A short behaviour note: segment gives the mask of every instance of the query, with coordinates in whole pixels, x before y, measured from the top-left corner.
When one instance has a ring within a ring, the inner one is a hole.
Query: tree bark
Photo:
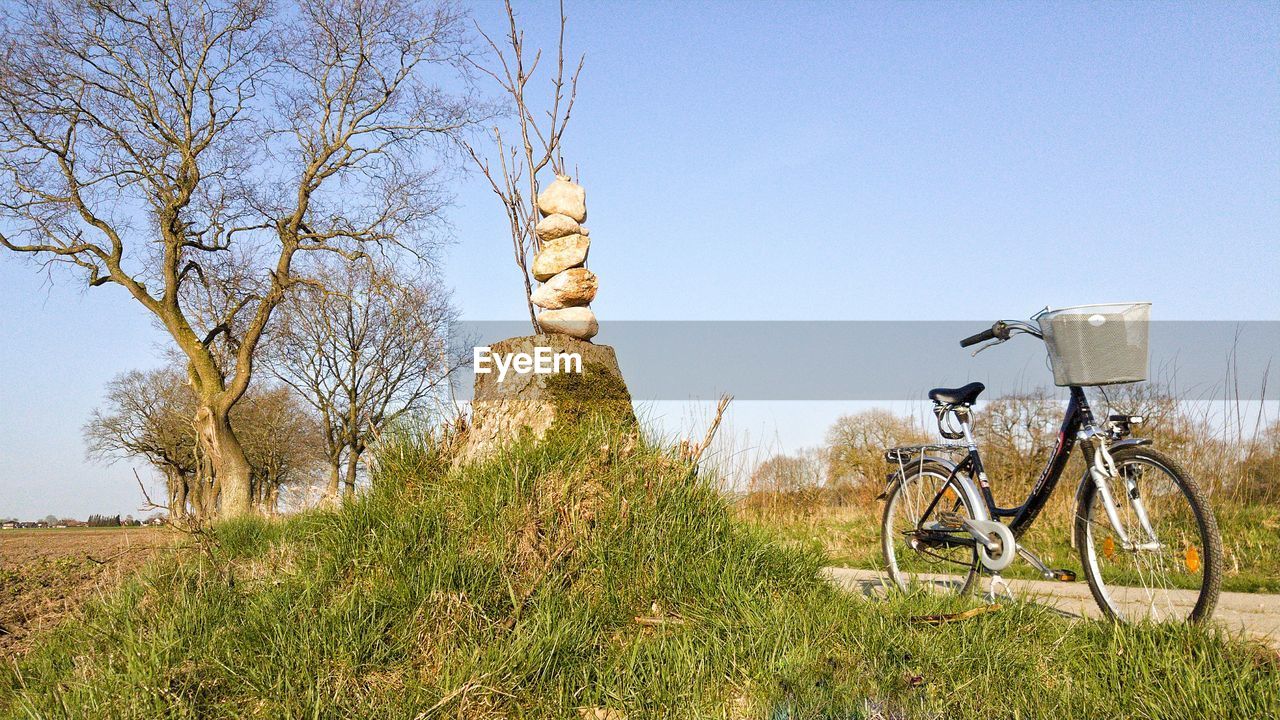
[[[189,513],[187,508],[189,479],[182,469],[174,466],[166,466],[165,471],[168,495],[168,509],[171,520],[182,520],[187,518]]]
[[[191,517],[198,521],[204,521],[214,516],[217,510],[216,505],[217,497],[216,488],[211,478],[197,474],[190,477],[188,489],[189,504],[191,508]]]
[[[357,476],[357,466],[359,455],[352,449],[348,451],[345,486],[345,494],[351,497],[354,493]]]
[[[341,480],[341,461],[340,457],[335,456],[330,458],[330,475],[326,491],[326,497],[331,500],[338,498],[340,490]]]
[[[227,411],[212,403],[202,402],[195,419],[197,434],[203,451],[209,459],[219,490],[219,517],[225,520],[254,514],[254,506],[252,495],[251,467],[244,451],[232,428]]]
[[[167,495],[167,508],[172,519],[176,519],[181,516],[183,509],[179,502],[185,503],[185,498],[181,496],[183,483],[180,470],[171,466],[165,466],[164,471]]]
[[[173,503],[170,510],[171,519],[187,520],[191,514],[187,506],[189,498],[189,487],[193,479],[189,474],[185,473],[179,472],[175,479],[176,487],[174,493]]]

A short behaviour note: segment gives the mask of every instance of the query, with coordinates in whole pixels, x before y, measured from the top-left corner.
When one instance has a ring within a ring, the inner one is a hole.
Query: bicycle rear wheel
[[[938,594],[965,594],[971,589],[978,573],[979,559],[974,543],[962,544],[969,534],[958,527],[958,519],[974,517],[964,495],[946,484],[950,470],[941,464],[926,460],[923,464],[915,463],[906,467],[906,475],[891,487],[887,495],[882,522],[882,551],[891,581],[902,590],[920,589]],[[927,517],[922,517],[939,491],[943,491],[944,498]],[[948,542],[947,537],[953,537],[957,542]]]
[[[1111,490],[1119,520],[1128,542],[1117,533],[1105,510],[1104,503],[1093,481],[1086,478],[1077,511],[1074,536],[1091,593],[1106,615],[1122,622],[1202,621],[1211,615],[1219,594],[1222,556],[1221,542],[1215,518],[1197,485],[1175,461],[1145,446],[1115,450],[1113,457],[1119,477],[1112,480]],[[1127,496],[1129,482],[1133,483],[1145,507],[1155,539],[1150,538]]]

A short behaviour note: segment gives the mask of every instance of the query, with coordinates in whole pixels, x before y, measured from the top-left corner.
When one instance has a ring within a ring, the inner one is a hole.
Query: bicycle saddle
[[[973,382],[958,388],[936,388],[929,391],[928,397],[935,402],[946,405],[970,405],[974,403],[979,395],[985,390],[985,385],[980,382]]]

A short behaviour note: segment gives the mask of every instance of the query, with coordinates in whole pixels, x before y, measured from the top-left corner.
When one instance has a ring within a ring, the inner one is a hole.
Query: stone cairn
[[[585,190],[566,176],[559,176],[537,196],[537,206],[542,218],[534,228],[542,247],[534,258],[532,269],[534,278],[542,284],[529,297],[542,311],[536,316],[543,332],[564,334],[580,340],[588,340],[598,333],[598,321],[589,306],[598,289],[598,278],[585,267],[590,244],[589,230],[581,225],[586,220]]]

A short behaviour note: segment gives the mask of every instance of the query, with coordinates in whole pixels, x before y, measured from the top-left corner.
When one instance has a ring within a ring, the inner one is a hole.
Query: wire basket
[[[1086,305],[1046,311],[1036,317],[1044,337],[1053,370],[1055,384],[1059,386],[1088,386],[1138,382],[1147,379],[1149,358],[1148,345],[1150,302]]]

